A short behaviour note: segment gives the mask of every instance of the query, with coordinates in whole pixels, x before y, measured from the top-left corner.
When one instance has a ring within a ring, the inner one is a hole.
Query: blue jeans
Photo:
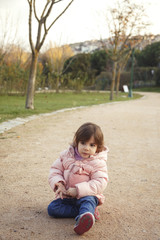
[[[98,200],[97,197],[93,196],[87,196],[79,199],[73,198],[72,199],[68,198],[62,199],[60,198],[53,201],[49,204],[48,209],[48,215],[56,218],[75,218],[76,216],[76,219],[82,214],[86,212],[91,212],[94,216],[95,209],[98,204]]]

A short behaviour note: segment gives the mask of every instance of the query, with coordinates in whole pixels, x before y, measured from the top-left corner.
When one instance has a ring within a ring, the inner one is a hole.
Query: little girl
[[[68,150],[63,151],[60,156],[53,164],[51,167],[49,177],[49,183],[51,187],[55,193],[56,199],[49,204],[48,209],[48,214],[53,217],[58,218],[75,218],[76,222],[74,229],[75,232],[80,235],[87,231],[92,227],[95,222],[95,218],[99,220],[99,214],[97,206],[102,204],[104,201],[104,195],[102,194],[105,189],[107,185],[108,180],[107,167],[106,162],[108,149],[104,145],[103,138],[103,134],[99,126],[95,124],[91,123],[85,123],[79,128],[75,134],[72,145],[70,146]]]

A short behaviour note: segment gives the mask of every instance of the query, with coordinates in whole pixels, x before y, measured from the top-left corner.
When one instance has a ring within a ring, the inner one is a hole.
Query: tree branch
[[[54,2],[53,0],[46,14],[42,19],[44,20],[42,21],[46,21],[46,19],[49,15],[51,11],[54,4]]]
[[[74,0],[71,0],[71,1],[67,6],[59,15],[58,17],[57,15],[57,17],[48,28],[47,31],[51,28],[56,21],[62,16],[72,3]],[[60,1],[61,0],[59,0],[59,1]]]
[[[35,1],[36,0],[33,0],[33,6],[35,18],[36,18],[39,23],[39,19],[36,12]]]
[[[29,4],[29,40],[32,52],[33,54],[35,51],[32,39],[32,0],[27,0]]]
[[[61,74],[62,76],[64,74],[71,64],[77,57],[77,55],[76,55],[74,56],[73,56],[68,64]]]
[[[53,0],[52,3],[46,14],[43,19],[44,20],[43,24],[44,22],[44,28],[45,32],[43,36],[42,40],[39,45],[38,47],[39,51],[42,46],[44,42],[49,30],[58,19],[62,16],[72,3],[74,0],[71,0],[71,1],[67,6],[58,16],[51,24],[47,29],[46,24],[46,20],[50,13],[55,2]],[[55,3],[62,1],[63,0],[59,0]]]
[[[40,49],[39,44],[40,46],[41,32],[42,28],[42,24],[40,20],[39,23],[38,28],[37,39],[35,49],[37,49],[39,52]]]
[[[58,1],[54,2],[55,4],[64,0],[56,0]]]
[[[45,6],[41,16],[41,20],[44,16],[44,14],[50,2],[48,1]]]

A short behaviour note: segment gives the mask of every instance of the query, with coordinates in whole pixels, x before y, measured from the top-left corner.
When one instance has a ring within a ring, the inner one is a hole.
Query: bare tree
[[[20,45],[17,40],[16,37],[18,31],[19,23],[18,25],[19,19],[16,20],[12,17],[10,12],[6,12],[3,16],[1,14],[0,19],[0,24],[1,28],[0,35],[0,62],[4,59],[5,55],[11,51],[12,49],[12,45]]]
[[[121,59],[121,61],[119,61],[117,67],[116,82],[116,96],[118,96],[119,91],[120,81],[121,73],[125,67],[127,63],[131,53],[131,49],[128,50],[127,48],[127,51]]]
[[[110,94],[110,100],[113,100],[116,80],[117,70],[118,69],[118,82],[119,80],[120,80],[120,76],[121,70],[125,65],[129,56],[131,48],[135,47],[143,39],[141,35],[140,34],[148,25],[149,24],[144,21],[145,14],[145,10],[143,6],[142,5],[133,3],[131,0],[124,0],[120,1],[118,0],[116,5],[115,6],[117,7],[112,8],[109,10],[109,14],[107,14],[107,19],[110,36],[109,40],[111,49],[111,55],[110,55],[113,62],[112,75],[111,89]],[[119,89],[119,81],[117,85],[117,93]]]
[[[54,5],[58,3],[64,1],[62,0],[46,0],[46,3],[40,16],[39,18],[37,14],[36,4],[36,0],[27,0],[29,5],[29,40],[32,53],[32,58],[30,70],[30,74],[28,84],[27,94],[26,101],[26,108],[30,109],[34,109],[34,93],[35,89],[36,75],[38,58],[40,50],[43,45],[45,40],[48,33],[48,32],[57,20],[62,16],[72,3],[75,0],[70,0],[69,4],[65,7],[61,13],[49,24],[47,26],[47,21],[49,17],[50,16]],[[38,25],[37,37],[35,45],[33,42],[32,35],[32,29],[33,19],[32,20],[33,15],[38,24]]]

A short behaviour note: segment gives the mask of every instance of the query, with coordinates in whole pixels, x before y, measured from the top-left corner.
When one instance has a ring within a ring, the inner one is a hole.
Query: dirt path
[[[107,240],[160,240],[160,127],[160,94],[156,94],[147,93],[143,98],[139,100],[94,106],[67,112],[59,113],[55,115],[47,117],[42,117],[14,128],[4,133],[0,137],[0,187],[1,191],[0,200],[0,239],[9,240],[19,240],[23,239],[32,240],[59,240],[68,239],[73,240],[78,239]],[[91,120],[101,126],[105,136],[105,141],[110,150],[109,155],[108,165],[110,181],[105,192],[106,198],[105,204],[100,208],[101,218],[90,231],[81,236],[76,235],[73,230],[74,219],[53,219],[48,216],[46,209],[48,205],[53,198],[53,194],[48,183],[48,177],[49,169],[52,163],[63,149],[67,148],[72,139],[75,130],[83,123]]]

